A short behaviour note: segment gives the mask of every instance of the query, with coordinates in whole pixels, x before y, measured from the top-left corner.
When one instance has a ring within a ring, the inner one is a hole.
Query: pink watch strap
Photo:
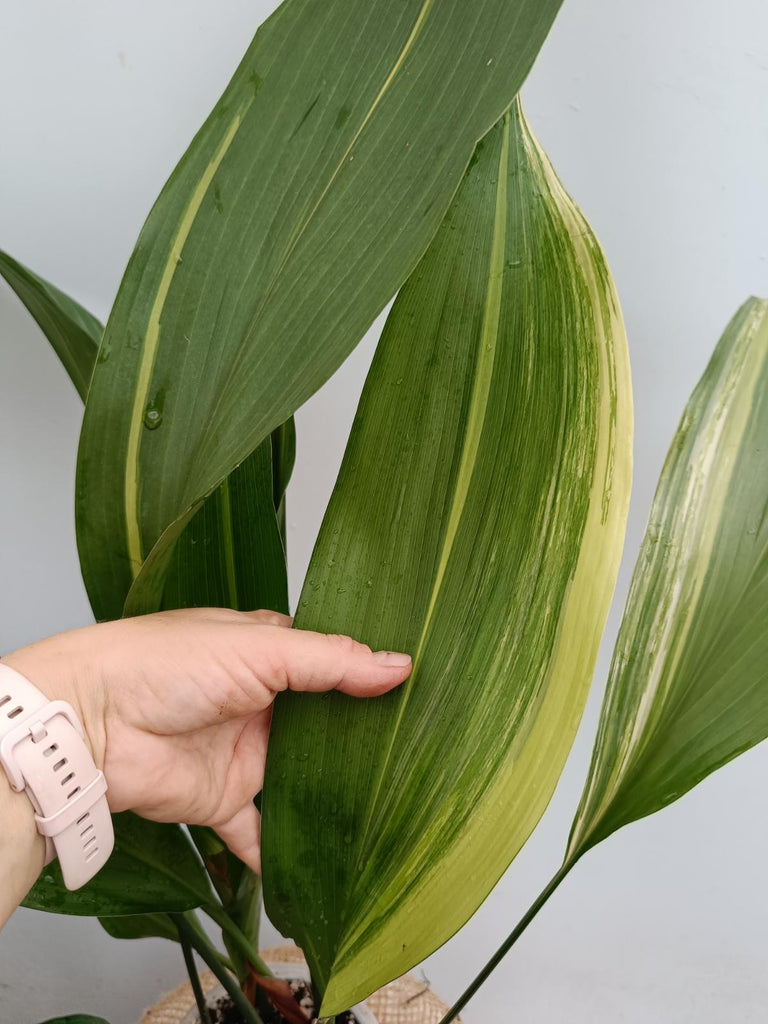
[[[57,855],[66,887],[71,890],[80,888],[107,862],[114,845],[114,834],[106,795],[107,786],[103,775],[96,767],[84,739],[81,725],[71,706],[63,701],[52,702],[20,673],[0,663],[0,759],[14,791],[25,790],[34,806],[38,831],[46,837],[47,863]]]

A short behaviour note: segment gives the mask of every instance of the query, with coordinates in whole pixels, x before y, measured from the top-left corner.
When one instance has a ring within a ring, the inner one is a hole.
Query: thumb
[[[260,837],[261,829],[260,814],[250,799],[227,821],[214,825],[215,830],[231,852],[241,860],[257,874],[261,874]]]
[[[360,697],[376,696],[387,692],[404,681],[411,674],[412,662],[410,655],[387,651],[372,652],[370,648],[348,636],[326,634],[303,630],[268,627],[272,635],[265,647],[268,652],[268,664],[263,668],[259,664],[253,666],[264,684],[275,692],[286,689],[297,691],[320,692],[335,689],[347,694]]]

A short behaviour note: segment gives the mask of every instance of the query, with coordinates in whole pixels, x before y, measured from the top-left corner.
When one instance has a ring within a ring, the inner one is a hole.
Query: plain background
[[[683,406],[726,322],[749,293],[768,294],[768,6],[761,0],[567,0],[524,91],[529,118],[568,188],[582,206],[605,246],[623,302],[630,339],[636,402],[636,477],[624,566],[590,705],[561,786],[537,833],[472,922],[424,965],[428,979],[445,998],[454,997],[510,929],[557,865],[585,773],[609,651],[660,466]],[[105,317],[141,223],[164,180],[223,87],[257,26],[276,4],[267,0],[29,0],[2,2],[0,17],[0,245]],[[670,809],[620,832],[584,860],[466,1013],[468,1023],[501,1019],[536,1024],[743,1023],[764,1021],[768,996],[768,897],[765,888],[768,830],[765,796],[768,744],[741,757]],[[44,634],[91,621],[78,570],[72,521],[73,471],[81,409],[79,401],[40,334],[7,288],[0,288],[0,653]],[[0,1022],[26,1024],[74,1010],[103,1014],[115,1024],[134,1024],[143,1008],[184,977],[178,949],[153,939],[124,944],[108,938],[96,923],[19,911],[0,937]],[[294,601],[335,475],[380,322],[333,380],[299,412],[299,458],[290,493],[290,557]]]

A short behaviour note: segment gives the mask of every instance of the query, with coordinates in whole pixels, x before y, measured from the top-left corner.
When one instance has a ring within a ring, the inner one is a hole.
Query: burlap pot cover
[[[448,1008],[431,990],[425,983],[407,975],[378,990],[365,1003],[380,1024],[438,1024]],[[190,986],[187,982],[169,993],[153,1008],[147,1011],[142,1018],[140,1024],[179,1024],[194,1006],[194,998]],[[261,956],[268,963],[303,962],[303,955],[295,945],[263,950]],[[217,980],[209,971],[201,974],[201,984],[206,994],[217,986]]]

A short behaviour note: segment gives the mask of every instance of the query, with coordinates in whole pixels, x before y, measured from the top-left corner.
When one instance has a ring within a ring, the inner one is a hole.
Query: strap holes
[[[93,830],[94,827],[93,824],[89,824],[80,834],[81,838],[83,838],[88,832]]]
[[[88,847],[92,844],[96,842],[97,837],[94,835],[89,838],[84,844],[84,849]]]
[[[60,784],[62,787],[75,778],[75,772],[70,772],[61,780]]]
[[[90,862],[99,852],[99,848],[95,847],[86,855],[86,862]]]
[[[7,716],[10,719],[16,718],[19,715],[23,713],[24,708],[22,706],[18,706],[8,713]]]
[[[54,752],[58,750],[58,744],[54,743],[49,746],[49,747],[45,749],[43,753],[45,757],[51,756]]]
[[[61,758],[53,767],[53,772],[60,770],[63,766],[67,764],[67,758]]]
[[[67,793],[67,800],[69,800],[82,790],[80,788],[82,787],[78,786],[72,790],[68,795]]]
[[[10,701],[12,700],[11,695],[6,694],[1,698],[0,699],[0,707],[2,707]]]
[[[83,824],[89,817],[90,816],[90,812],[86,812],[86,813],[82,815],[78,820],[77,818],[76,824],[79,825]]]

